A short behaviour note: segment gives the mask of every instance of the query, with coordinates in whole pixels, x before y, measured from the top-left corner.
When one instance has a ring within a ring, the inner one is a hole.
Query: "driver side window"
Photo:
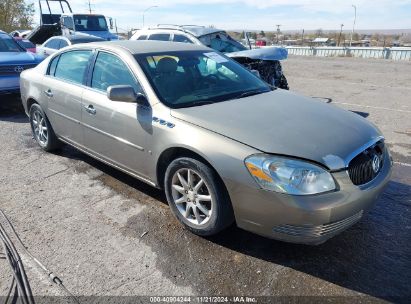
[[[137,82],[134,76],[124,62],[115,55],[103,52],[99,52],[95,64],[93,71],[92,78],[91,87],[100,91],[105,92],[109,86],[118,85],[129,85],[133,87],[136,93],[142,91],[141,85]]]

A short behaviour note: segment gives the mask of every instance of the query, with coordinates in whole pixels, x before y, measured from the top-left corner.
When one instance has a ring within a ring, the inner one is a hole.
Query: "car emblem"
[[[14,69],[14,70],[16,73],[20,73],[25,69],[21,66],[16,66]]]
[[[379,155],[374,155],[372,161],[372,168],[375,174],[376,173],[380,170],[380,160],[378,156]]]

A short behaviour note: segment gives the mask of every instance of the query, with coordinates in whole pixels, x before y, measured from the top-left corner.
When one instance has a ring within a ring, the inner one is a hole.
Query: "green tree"
[[[260,36],[262,37],[266,37],[266,35],[264,31],[262,30],[261,29]]]
[[[28,29],[32,27],[34,10],[34,3],[28,4],[23,0],[0,0],[0,29],[8,32],[12,31],[16,29]]]

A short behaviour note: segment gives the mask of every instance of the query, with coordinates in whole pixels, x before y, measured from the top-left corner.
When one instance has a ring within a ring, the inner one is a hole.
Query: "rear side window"
[[[46,74],[53,76],[54,76],[56,68],[58,62],[59,56],[56,56],[51,62],[48,69],[48,73]]]
[[[45,44],[45,45],[46,48],[57,49],[55,50],[59,49],[60,41],[60,39],[53,39],[51,40]]]
[[[193,43],[190,39],[183,35],[175,34],[174,35],[173,41],[176,42],[191,43]]]
[[[98,90],[105,92],[109,86],[118,85],[129,85],[133,87],[136,92],[141,92],[142,90],[141,86],[135,79],[133,75],[129,69],[124,62],[115,55],[103,52],[100,52],[97,57],[93,71],[91,87]]]
[[[154,34],[150,35],[149,40],[168,41],[170,40],[170,34],[162,33],[157,33],[159,34]]]
[[[83,83],[84,75],[88,65],[90,56],[92,51],[85,50],[71,51],[61,54],[55,70],[54,77],[58,78],[81,84]]]
[[[138,37],[137,40],[146,40],[147,39],[147,35],[142,35]]]

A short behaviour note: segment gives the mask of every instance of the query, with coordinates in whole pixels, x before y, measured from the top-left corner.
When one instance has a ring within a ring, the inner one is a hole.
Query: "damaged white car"
[[[151,28],[147,28],[137,31],[129,40],[147,40],[170,41],[196,44],[199,45],[204,45],[220,52],[224,53],[250,70],[257,71],[260,77],[269,84],[279,88],[289,90],[287,79],[283,73],[280,61],[285,59],[289,56],[287,49],[280,47],[275,47],[256,49],[249,49],[234,39],[223,30],[209,27],[190,25],[158,25],[157,27]]]

